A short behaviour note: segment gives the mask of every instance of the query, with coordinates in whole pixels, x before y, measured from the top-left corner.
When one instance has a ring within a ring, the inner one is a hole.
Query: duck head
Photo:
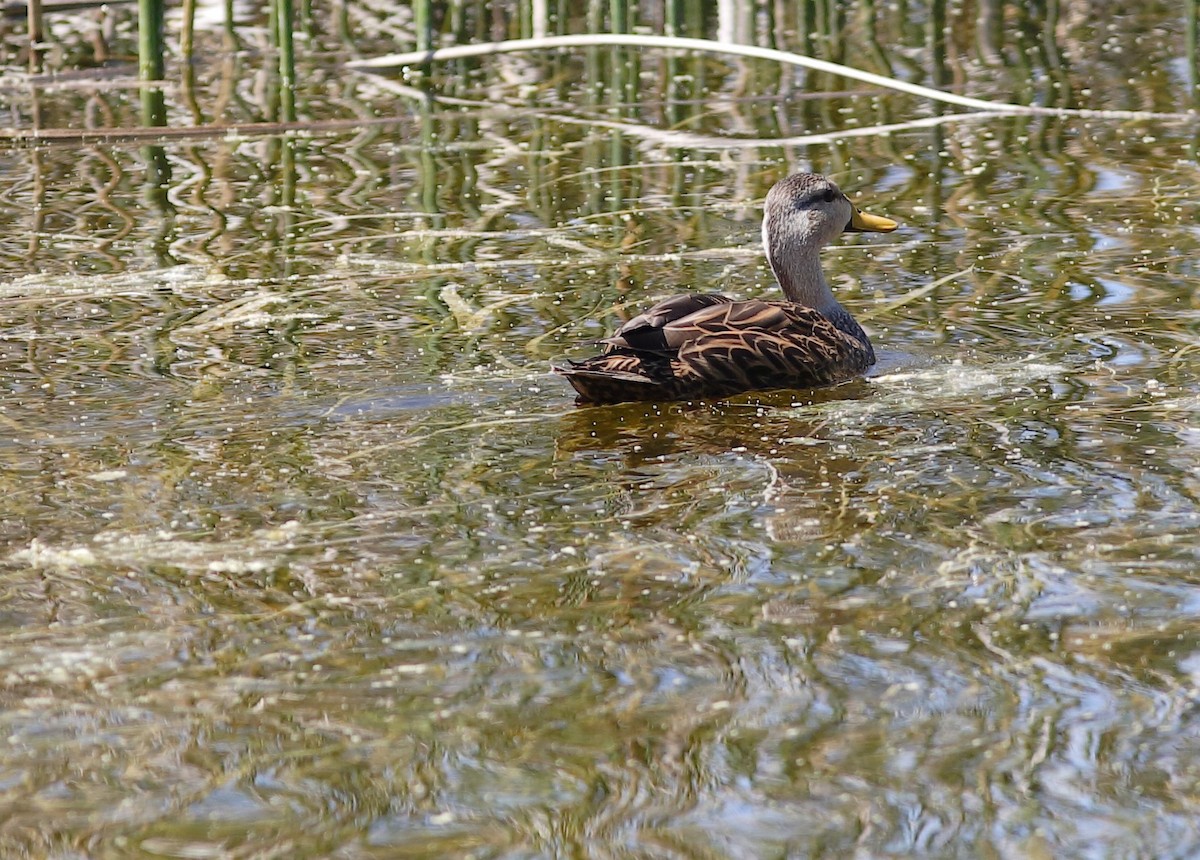
[[[769,263],[788,300],[824,311],[839,308],[823,277],[819,260],[819,250],[845,232],[892,232],[899,225],[890,219],[865,213],[853,204],[834,182],[819,174],[801,173],[788,176],[775,184],[767,195],[762,228],[763,242]]]

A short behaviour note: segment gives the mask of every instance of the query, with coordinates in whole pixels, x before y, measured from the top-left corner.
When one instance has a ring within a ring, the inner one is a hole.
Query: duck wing
[[[644,314],[629,321],[611,337],[605,340],[607,353],[624,348],[642,352],[675,353],[698,338],[731,330],[756,329],[771,331],[784,329],[793,323],[792,309],[808,310],[796,305],[755,300],[735,301],[719,295],[703,294],[675,297],[655,306]]]
[[[620,348],[657,352],[674,351],[668,343],[664,330],[670,325],[711,307],[733,304],[733,299],[719,294],[682,294],[666,299],[627,321],[610,337],[603,340],[606,345],[605,352]]]
[[[703,334],[682,346],[672,364],[678,377],[691,381],[697,388],[723,394],[759,389],[820,387],[843,381],[866,370],[873,362],[866,344],[842,331],[817,311],[788,303],[779,303],[775,306],[786,322],[769,328],[762,326],[733,326]]]

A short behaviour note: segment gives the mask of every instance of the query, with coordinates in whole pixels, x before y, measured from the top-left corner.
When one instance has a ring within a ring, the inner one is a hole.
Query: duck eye
[[[824,200],[826,203],[830,203],[834,201],[835,197],[835,192],[831,189],[827,189],[824,195]]]

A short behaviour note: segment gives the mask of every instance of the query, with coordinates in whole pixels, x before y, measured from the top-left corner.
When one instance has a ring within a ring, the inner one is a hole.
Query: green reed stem
[[[629,17],[628,0],[610,0],[610,30],[614,33],[627,33],[629,29]]]
[[[345,46],[351,46],[353,39],[353,35],[349,17],[349,0],[338,0],[334,12],[336,23],[336,29],[339,37]]]
[[[276,25],[279,53],[279,63],[281,90],[280,95],[280,122],[296,122],[295,87],[295,64],[293,30],[294,12],[292,0],[275,0]]]
[[[1190,0],[1186,5],[1186,53],[1189,65],[1189,82],[1191,89],[1191,101],[1196,104],[1200,99],[1200,0]]]
[[[931,62],[931,82],[934,87],[944,87],[949,79],[946,63],[946,0],[934,0],[930,5],[928,27],[928,40]]]
[[[196,0],[183,0],[181,29],[180,34],[181,74],[180,82],[181,88],[181,99],[191,112],[193,125],[201,125],[203,118],[195,95],[194,32]]]
[[[432,45],[432,15],[431,0],[416,0],[413,6],[414,18],[414,27],[418,51],[428,51]]]
[[[522,38],[530,38],[535,35],[534,26],[534,19],[537,13],[533,2],[518,2],[518,30]]]
[[[145,81],[162,80],[164,76],[164,42],[163,38],[164,0],[139,0],[138,5],[139,18],[138,25],[139,63],[139,79]]]
[[[41,0],[27,0],[27,24],[30,50],[29,61],[29,68],[32,73],[41,72],[41,44],[44,38],[44,26]]]
[[[666,0],[664,14],[665,12],[665,35],[672,37],[683,35],[684,30],[683,23],[684,19],[683,0]]]
[[[195,16],[196,0],[183,0],[182,11],[182,19],[180,37],[180,49],[182,62],[190,65],[193,58],[193,43]]]
[[[798,32],[800,39],[800,53],[806,56],[813,56],[813,33],[815,29],[816,14],[815,5],[815,0],[800,0],[797,13],[798,19]]]

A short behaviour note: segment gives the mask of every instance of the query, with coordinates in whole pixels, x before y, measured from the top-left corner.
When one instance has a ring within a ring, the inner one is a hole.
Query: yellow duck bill
[[[844,232],[879,232],[884,233],[891,232],[897,229],[899,223],[887,218],[866,213],[855,207],[850,220],[846,227]]]

